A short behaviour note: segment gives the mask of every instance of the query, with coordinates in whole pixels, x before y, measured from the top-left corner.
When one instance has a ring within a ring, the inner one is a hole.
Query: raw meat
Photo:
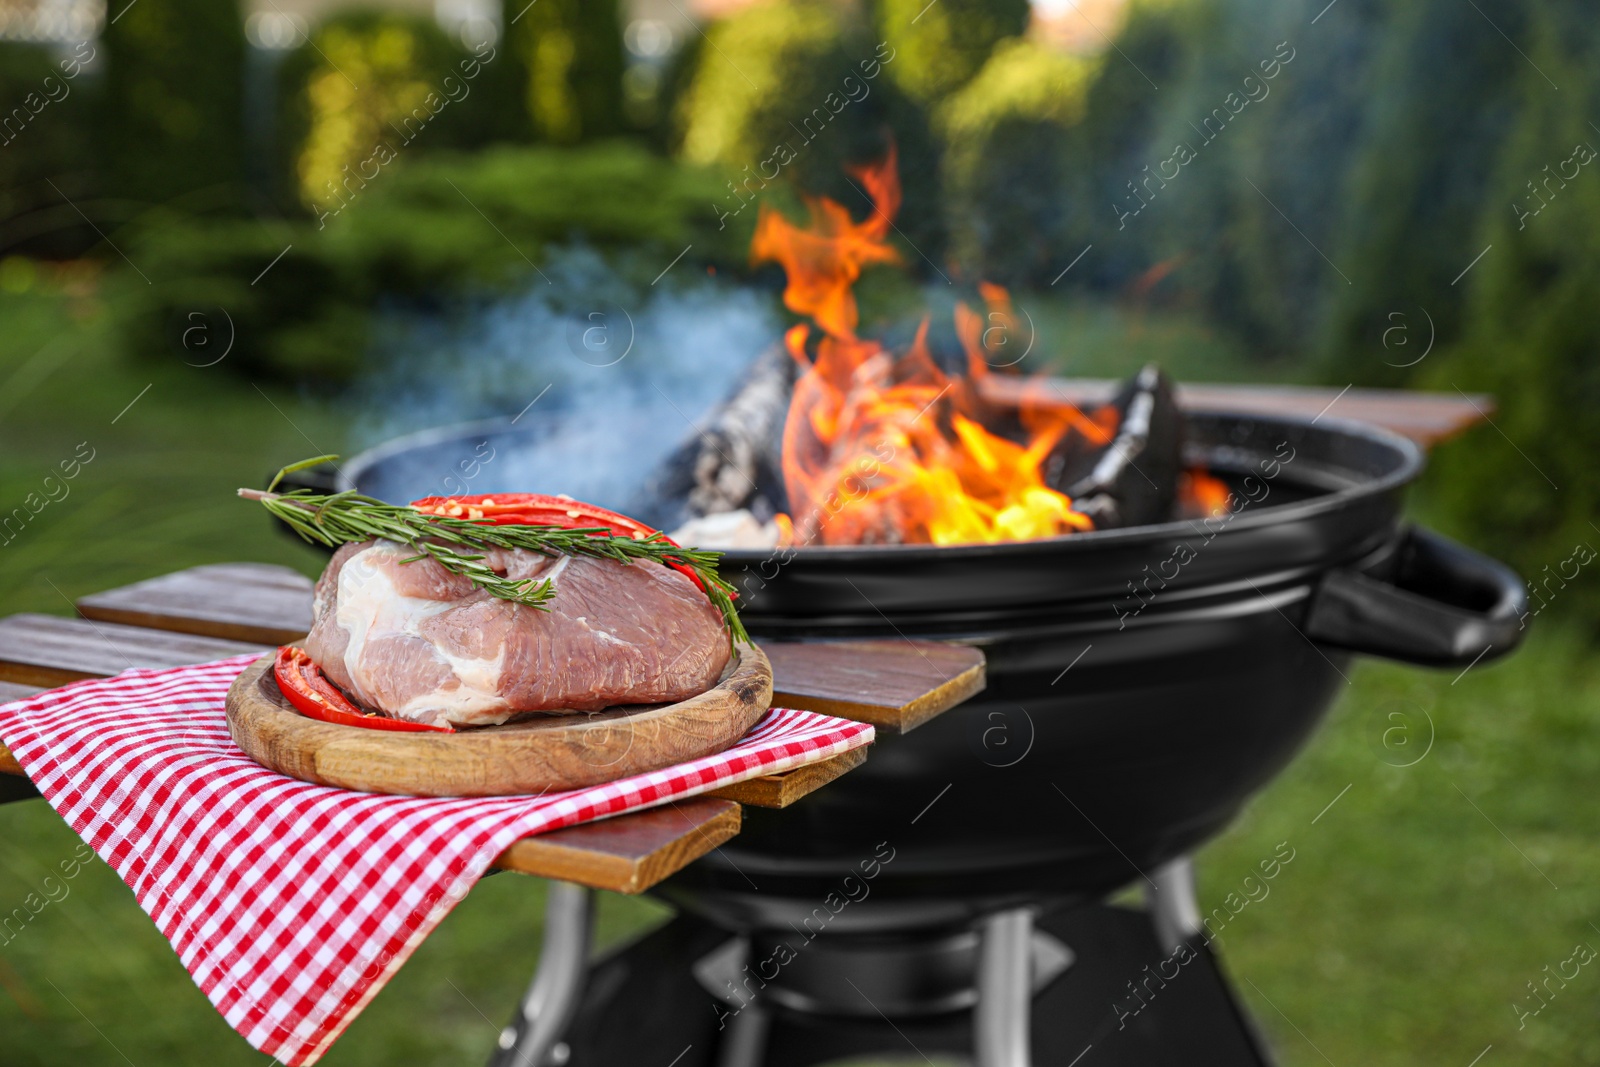
[[[313,626],[305,648],[331,681],[364,705],[416,722],[494,725],[521,713],[590,711],[614,705],[664,703],[685,699],[716,685],[730,657],[722,616],[687,576],[652,562],[625,563],[579,556],[549,557],[526,551],[490,550],[485,562],[513,578],[553,579],[555,595],[541,610],[494,597],[428,559],[403,564],[416,550],[388,541],[369,541],[341,546],[316,585]]]

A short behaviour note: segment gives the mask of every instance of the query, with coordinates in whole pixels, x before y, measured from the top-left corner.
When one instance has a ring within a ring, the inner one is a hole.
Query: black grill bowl
[[[988,655],[988,688],[979,697],[873,752],[867,763],[788,810],[747,810],[741,835],[659,887],[660,894],[732,928],[797,928],[827,900],[869,894],[831,917],[831,933],[956,924],[1010,902],[1098,897],[1189,851],[1222,829],[1246,800],[1291,759],[1348,681],[1352,651],[1442,666],[1508,653],[1520,640],[1525,597],[1520,580],[1500,564],[1401,522],[1402,492],[1423,466],[1419,450],[1403,438],[1362,425],[1191,412],[1189,460],[1230,482],[1240,507],[1230,516],[992,546],[829,547],[727,554],[723,568],[743,589],[742,614],[751,632],[764,639],[921,638],[976,644]],[[439,491],[434,476],[491,447],[519,470],[539,470],[537,435],[502,423],[485,423],[401,439],[358,457],[344,468],[345,485],[396,501]],[[569,491],[558,476],[542,484],[475,484],[470,491]],[[863,889],[860,864],[876,860],[877,876]],[[627,499],[593,501],[625,510]]]

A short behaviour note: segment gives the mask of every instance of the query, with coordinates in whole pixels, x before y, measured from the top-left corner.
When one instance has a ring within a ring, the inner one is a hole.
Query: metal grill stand
[[[1092,903],[1048,914],[1024,907],[991,914],[967,932],[939,931],[894,942],[820,935],[778,979],[756,980],[751,961],[769,958],[761,937],[737,936],[685,914],[587,968],[591,893],[573,886],[553,883],[545,947],[536,976],[490,1067],[628,1066],[664,1057],[680,1067],[800,1067],[846,1056],[938,1053],[971,1058],[975,1067],[1030,1067],[1035,1063],[1071,1063],[1078,1067],[1271,1067],[1272,1060],[1221,972],[1202,929],[1190,861],[1184,857],[1151,872],[1145,911]],[[1189,963],[1144,1001],[1129,992],[1182,947]]]

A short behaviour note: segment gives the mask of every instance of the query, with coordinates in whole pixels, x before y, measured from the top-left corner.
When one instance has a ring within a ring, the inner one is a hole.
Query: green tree
[[[776,0],[748,8],[707,28],[708,40],[677,104],[681,155],[691,163],[722,166],[737,175],[720,204],[722,210],[735,213],[776,184],[795,183],[802,191],[829,196],[861,217],[870,204],[845,168],[881,158],[891,142],[897,145],[904,199],[896,226],[920,252],[908,256],[914,264],[939,260],[944,245],[938,152],[925,113],[897,87],[890,75],[901,56],[889,46],[874,42],[864,26],[842,17],[836,5],[815,0]]]
[[[1118,206],[1128,194],[1127,183],[1171,153],[1173,145],[1155,140],[1158,126],[1167,118],[1166,101],[1193,59],[1191,51],[1208,5],[1196,0],[1131,0],[1114,50],[1101,56],[1081,104],[1083,117],[1065,143],[1069,156],[1060,164],[1067,168],[1050,209],[1060,213],[1060,223],[1051,231],[1057,241],[1055,268],[1044,280],[1056,277],[1062,267],[1090,244],[1094,249],[1060,282],[1061,286],[1116,290],[1148,268],[1155,258],[1149,246],[1157,227],[1121,226]]]
[[[486,48],[474,55],[449,38],[431,18],[393,13],[353,12],[331,18],[312,31],[311,38],[286,61],[279,75],[286,91],[282,123],[290,185],[299,204],[316,209],[333,210],[402,153],[478,146],[491,138],[486,113],[492,111],[494,53]]]
[[[526,131],[537,139],[560,144],[570,144],[625,131],[622,82],[624,60],[617,0],[504,0],[502,46],[522,103]]]
[[[1392,5],[1388,0],[1342,0],[1313,29],[1299,8],[1266,0],[1223,0],[1200,6],[1180,75],[1161,87],[1162,110],[1148,158],[1113,192],[1133,214],[1126,225],[1146,254],[1146,266],[1165,265],[1183,293],[1263,353],[1300,354],[1313,348],[1329,294],[1346,281],[1325,257],[1342,223],[1345,184],[1371,92],[1365,77]],[[1165,163],[1180,144],[1193,153],[1192,161],[1176,166]],[[1145,166],[1171,180],[1146,180]]]
[[[101,142],[105,170],[104,196],[156,204],[204,192],[201,200],[223,207],[241,204],[244,175],[243,107],[245,42],[238,5],[209,0],[142,0],[116,5],[100,43],[106,67]]]
[[[93,43],[83,42],[60,57],[41,45],[7,42],[0,45],[0,100],[9,110],[0,113],[0,220],[7,221],[0,253],[21,251],[49,256],[74,256],[100,239],[62,196],[81,203],[93,193],[91,132],[85,119],[92,113],[92,81],[82,66],[94,53]]]
[[[1592,619],[1600,605],[1600,589],[1588,565],[1577,579],[1562,565],[1579,543],[1600,551],[1600,419],[1600,318],[1595,313],[1600,273],[1600,136],[1591,123],[1600,103],[1600,28],[1578,8],[1549,3],[1536,6],[1526,49],[1531,62],[1518,71],[1514,131],[1505,145],[1470,248],[1492,247],[1470,273],[1463,343],[1418,365],[1419,381],[1440,390],[1488,391],[1496,397],[1495,430],[1478,430],[1437,452],[1431,484],[1459,528],[1475,542],[1516,565],[1561,610],[1581,609]]]
[[[1028,25],[1032,8],[1027,0],[900,0],[875,0],[875,20],[880,34],[898,53],[892,76],[908,95],[924,104],[931,104],[964,85],[978,73],[1001,40],[1022,34]]]
[[[150,280],[126,270],[115,273],[117,295],[111,302],[129,347],[144,358],[170,360],[197,308],[227,308],[237,342],[223,366],[241,372],[324,383],[346,381],[382,351],[372,348],[375,310],[386,303],[452,311],[538,284],[548,250],[577,236],[605,258],[616,278],[646,290],[665,264],[692,242],[692,260],[730,269],[744,263],[751,230],[746,224],[719,229],[707,207],[723,185],[720,173],[680,166],[625,139],[579,147],[499,145],[469,154],[445,152],[411,154],[364,189],[349,210],[324,226],[305,218],[278,220],[196,218],[180,211],[151,211],[118,235],[118,243]]]
[[[1510,2],[1495,9],[1496,26],[1450,0],[1427,0],[1400,7],[1373,65],[1366,124],[1352,164],[1344,217],[1329,253],[1349,275],[1352,285],[1334,288],[1323,348],[1334,374],[1373,384],[1399,385],[1412,376],[1404,353],[1384,353],[1382,340],[1395,312],[1420,322],[1425,308],[1442,346],[1460,336],[1468,288],[1451,283],[1480,248],[1476,225],[1502,144],[1517,115],[1517,83],[1528,68],[1500,32],[1521,40],[1528,24],[1523,4]]]
[[[1085,117],[1088,91],[1103,61],[1065,55],[1047,46],[1019,39],[1003,42],[976,76],[945,100],[938,112],[938,127],[946,142],[945,173],[953,254],[970,275],[1010,285],[1048,282],[1048,271],[1065,245],[1069,206],[1076,191],[1069,167],[1076,143],[1073,134]]]

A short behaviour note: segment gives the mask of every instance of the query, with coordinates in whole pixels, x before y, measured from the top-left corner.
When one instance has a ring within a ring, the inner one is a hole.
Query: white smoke
[[[781,328],[771,295],[704,277],[672,285],[670,277],[652,285],[627,280],[639,272],[614,269],[592,250],[580,246],[550,256],[524,294],[437,316],[396,310],[384,318],[372,371],[354,390],[359,417],[351,435],[360,448],[413,432],[491,418],[515,418],[521,448],[500,447],[464,489],[455,455],[425,450],[373,490],[389,498],[445,492],[555,492],[618,507],[634,497],[672,449],[695,433],[694,423],[727,394],[743,369],[778,338]]]

